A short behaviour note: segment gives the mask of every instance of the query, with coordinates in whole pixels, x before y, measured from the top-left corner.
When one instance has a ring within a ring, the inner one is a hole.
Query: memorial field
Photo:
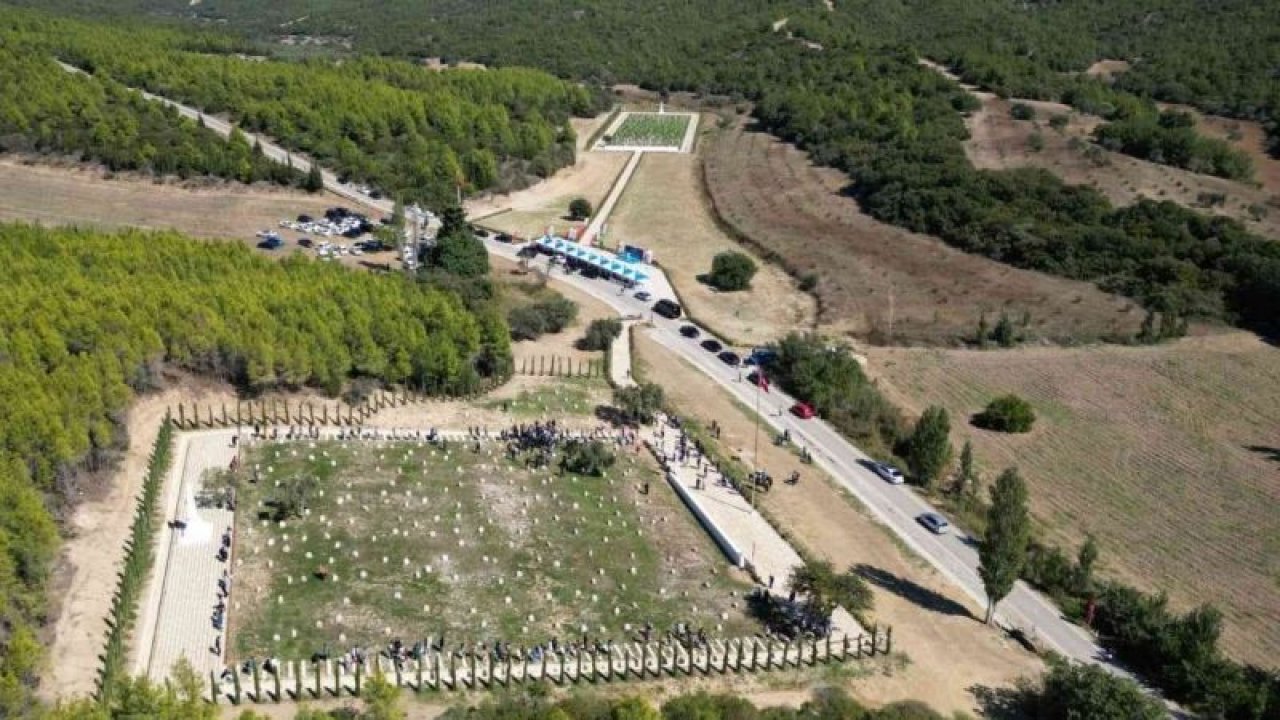
[[[543,468],[527,467],[523,457],[509,457],[502,442],[311,440],[246,447],[239,468],[219,479],[236,487],[237,499],[229,650],[233,659],[267,656],[302,659],[319,652],[339,654],[357,646],[373,653],[397,638],[406,643],[443,637],[448,646],[500,641],[523,647],[550,641],[632,639],[650,622],[656,635],[681,622],[710,634],[752,632],[758,628],[745,612],[749,580],[732,568],[669,488],[646,453],[623,448],[603,478],[562,473],[556,461]]]

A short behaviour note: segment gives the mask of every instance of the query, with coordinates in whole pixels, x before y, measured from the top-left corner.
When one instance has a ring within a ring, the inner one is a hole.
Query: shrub
[[[570,219],[577,221],[583,220],[590,217],[593,211],[591,203],[586,199],[582,197],[576,197],[570,203],[568,208]]]
[[[589,325],[585,334],[577,343],[579,349],[589,351],[608,351],[613,341],[622,333],[622,322],[617,318],[601,318],[592,321]]]
[[[663,389],[658,385],[651,383],[641,383],[634,386],[619,388],[614,394],[614,400],[620,410],[629,418],[636,421],[646,423],[651,422],[654,416],[663,406],[665,399]]]
[[[612,450],[601,441],[592,441],[574,441],[567,445],[562,456],[561,465],[566,471],[581,475],[600,476],[615,463],[616,458]]]
[[[724,252],[718,254],[714,257],[711,271],[706,280],[708,284],[722,291],[738,291],[748,289],[751,281],[758,269],[754,261],[745,254],[738,252]]]
[[[1009,394],[992,400],[983,411],[974,417],[974,424],[985,429],[1010,433],[1024,433],[1030,431],[1035,421],[1035,414],[1031,405],[1025,400],[1013,394]]]
[[[1036,116],[1035,110],[1029,105],[1025,103],[1014,103],[1011,107],[1010,114],[1014,119],[1027,121],[1034,120]]]
[[[1044,677],[1041,689],[1024,691],[1023,704],[1029,716],[1041,720],[1071,720],[1075,718],[1089,718],[1093,720],[1159,720],[1167,716],[1157,700],[1145,694],[1137,684],[1130,680],[1113,675],[1103,668],[1092,665],[1075,665],[1055,660]]]
[[[544,334],[561,332],[576,318],[578,309],[576,304],[560,295],[548,299],[511,309],[507,317],[512,339],[519,340],[533,340]]]
[[[1051,115],[1049,122],[1050,127],[1059,132],[1063,131],[1067,126],[1069,122],[1069,116],[1061,113]]]

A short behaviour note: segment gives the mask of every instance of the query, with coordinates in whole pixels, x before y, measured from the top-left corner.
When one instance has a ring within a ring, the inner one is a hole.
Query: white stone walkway
[[[159,680],[166,678],[176,662],[184,656],[202,676],[223,666],[222,654],[214,654],[211,649],[220,633],[212,624],[213,607],[217,600],[217,583],[227,565],[216,558],[223,532],[234,524],[231,511],[210,508],[196,509],[195,496],[200,488],[200,478],[206,470],[227,468],[237,451],[230,443],[235,430],[178,433],[174,465],[167,479],[161,506],[164,524],[158,542],[156,562],[145,605],[140,616],[135,647],[135,673]],[[187,528],[177,531],[168,525],[174,519],[185,521]]]
[[[698,469],[699,455],[690,441],[684,462],[676,460],[680,431],[667,425],[661,417],[653,427],[646,429],[644,436],[654,449],[668,458],[668,480],[680,495],[695,506],[692,510],[702,524],[710,523],[709,532],[727,539],[731,547],[739,550],[758,578],[767,583],[770,577],[774,578],[772,592],[780,596],[788,593],[787,583],[793,569],[804,564],[796,551],[761,514],[706,461],[704,473]],[[843,608],[838,608],[833,617],[833,632],[856,636],[865,632],[858,622]],[[732,550],[725,549],[733,561]]]

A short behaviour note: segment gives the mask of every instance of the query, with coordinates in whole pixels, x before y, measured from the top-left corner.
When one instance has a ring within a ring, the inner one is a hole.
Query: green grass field
[[[453,642],[503,639],[518,644],[573,637],[587,629],[594,637],[622,638],[648,621],[661,631],[678,621],[728,633],[753,632],[758,628],[743,612],[748,584],[728,563],[666,485],[648,458],[625,452],[604,479],[528,469],[507,459],[497,443],[483,446],[479,454],[455,441],[446,450],[410,443],[325,443],[259,446],[248,451],[240,473],[229,480],[238,486],[235,586],[229,647],[239,657],[270,655],[287,658],[307,656],[325,646],[340,652],[354,645],[376,648],[395,636],[407,641],[442,633]],[[316,477],[304,517],[280,523],[271,520],[272,502],[293,477]],[[648,497],[638,490],[646,479],[652,484]],[[261,474],[257,484],[248,481],[255,465]]]
[[[680,147],[691,118],[685,114],[673,115],[651,113],[629,113],[615,132],[605,138],[607,145],[616,146],[655,147]]]

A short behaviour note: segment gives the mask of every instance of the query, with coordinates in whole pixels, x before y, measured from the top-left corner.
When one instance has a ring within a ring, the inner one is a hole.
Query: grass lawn
[[[757,626],[742,611],[749,583],[735,572],[663,481],[648,457],[624,452],[604,479],[562,475],[551,469],[532,470],[506,458],[499,443],[484,444],[479,453],[456,442],[443,448],[404,442],[268,444],[249,449],[236,482],[239,488],[230,650],[238,656],[305,657],[327,645],[338,653],[354,645],[376,648],[395,636],[407,641],[443,633],[449,642],[503,639],[519,644],[575,636],[585,630],[596,637],[623,637],[648,621],[661,631],[678,621],[728,633],[753,632]],[[280,523],[269,518],[284,481],[297,477],[316,478],[304,516]],[[652,483],[650,496],[638,491],[644,481]],[[257,466],[259,482],[248,481]]]
[[[681,114],[673,115],[650,113],[629,113],[615,132],[606,137],[606,145],[619,146],[660,147],[677,147],[681,145],[690,120],[689,116]]]

